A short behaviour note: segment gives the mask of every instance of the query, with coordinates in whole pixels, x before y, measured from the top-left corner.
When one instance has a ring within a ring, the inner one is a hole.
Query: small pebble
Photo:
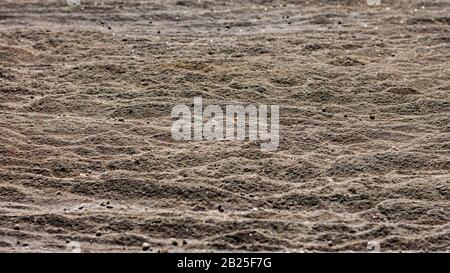
[[[142,244],[142,250],[146,251],[150,249],[150,247],[149,243],[145,242]]]
[[[223,205],[219,205],[217,208],[219,212],[224,212],[225,211],[223,207],[221,206]]]
[[[256,89],[256,91],[261,93],[266,91],[266,88],[262,86],[259,85]]]

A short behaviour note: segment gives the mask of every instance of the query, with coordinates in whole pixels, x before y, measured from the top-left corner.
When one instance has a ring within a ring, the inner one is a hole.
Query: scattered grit
[[[81,1],[81,7],[68,6],[66,1],[17,0],[0,2],[0,252],[47,251],[107,252],[112,251],[366,251],[370,240],[380,244],[381,251],[450,251],[450,3],[446,1],[382,1],[382,5],[369,7],[365,1],[348,0],[290,1],[251,0],[213,1],[202,0],[160,1]],[[281,144],[274,153],[261,152],[257,142],[223,141],[175,142],[171,137],[171,108],[178,103],[193,103],[194,96],[202,96],[205,104],[280,104]]]

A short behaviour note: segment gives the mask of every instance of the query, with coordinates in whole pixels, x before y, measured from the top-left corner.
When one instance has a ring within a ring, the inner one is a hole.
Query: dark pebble
[[[67,172],[69,171],[68,168],[67,168],[63,165],[59,165],[55,167],[55,170],[61,172]]]
[[[262,86],[259,85],[256,89],[256,91],[261,93],[266,91],[266,88]]]

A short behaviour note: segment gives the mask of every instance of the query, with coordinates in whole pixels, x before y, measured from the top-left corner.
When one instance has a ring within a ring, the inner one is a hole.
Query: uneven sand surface
[[[450,1],[383,1],[383,5],[370,7],[363,1],[350,0],[334,1],[214,1],[210,0],[150,1],[82,1],[82,7],[69,7],[65,1],[1,0],[0,5],[0,251],[68,251],[73,241],[80,243],[82,251],[141,251],[143,242],[148,242],[152,251],[366,251],[368,241],[380,242],[382,251],[450,251]],[[171,139],[171,108],[178,103],[192,104],[194,96],[202,96],[204,104],[280,104],[281,143],[277,152],[261,152],[259,142],[225,141],[178,142]]]

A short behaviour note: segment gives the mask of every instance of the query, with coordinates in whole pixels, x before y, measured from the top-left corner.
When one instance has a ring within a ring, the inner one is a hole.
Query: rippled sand
[[[18,0],[0,2],[0,251],[70,251],[74,241],[79,243],[82,251],[141,251],[143,242],[148,242],[152,251],[366,251],[369,240],[379,243],[382,251],[450,251],[450,3],[446,1],[383,1],[381,6],[368,7],[365,1],[197,1],[82,1],[82,7],[70,7],[63,1]],[[178,103],[192,104],[194,96],[202,96],[205,104],[278,104],[281,108],[281,141],[279,149],[274,153],[260,152],[259,142],[177,142],[171,139],[171,108]]]

